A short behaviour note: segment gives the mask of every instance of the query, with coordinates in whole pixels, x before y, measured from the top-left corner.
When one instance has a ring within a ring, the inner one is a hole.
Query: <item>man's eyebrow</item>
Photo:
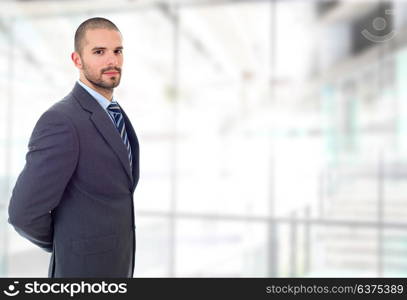
[[[108,48],[104,47],[95,47],[91,49],[93,50],[91,51],[100,50],[104,50]]]
[[[97,46],[93,48],[92,47],[92,51],[101,50],[105,50],[108,48],[106,47],[99,47]],[[114,49],[116,50],[122,50],[123,48],[123,46],[119,46]]]

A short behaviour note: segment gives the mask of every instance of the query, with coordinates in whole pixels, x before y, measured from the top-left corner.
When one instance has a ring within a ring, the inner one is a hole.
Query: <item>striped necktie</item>
[[[108,111],[113,120],[124,143],[127,149],[129,161],[130,163],[130,167],[132,167],[132,160],[131,147],[128,139],[123,116],[120,108],[117,102],[112,102],[107,108]]]

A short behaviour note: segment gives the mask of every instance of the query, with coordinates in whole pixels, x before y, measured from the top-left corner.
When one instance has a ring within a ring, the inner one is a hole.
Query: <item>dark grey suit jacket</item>
[[[135,237],[133,194],[139,178],[139,147],[137,138],[129,119],[123,111],[127,133],[132,150],[133,168],[130,167],[127,151],[117,129],[105,111],[88,92],[77,83],[72,92],[45,112],[36,124],[29,142],[25,166],[18,178],[12,193],[9,208],[9,221],[20,234],[45,250],[52,253],[49,269],[49,277],[132,277],[134,269]]]

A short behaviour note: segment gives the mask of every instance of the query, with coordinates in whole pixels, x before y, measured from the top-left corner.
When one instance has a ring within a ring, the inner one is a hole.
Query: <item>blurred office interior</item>
[[[35,123],[43,112],[71,90],[78,75],[69,57],[73,49],[73,35],[78,25],[88,17],[101,16],[111,19],[120,29],[124,37],[125,59],[122,82],[115,92],[115,96],[132,120],[141,144],[141,177],[135,195],[137,242],[135,277],[368,277],[407,276],[407,2],[402,1],[210,0],[157,1],[153,0],[82,0],[5,0],[0,2],[0,97],[0,277],[46,277],[49,255],[20,237],[7,222],[7,208],[12,188],[24,164],[28,140]]]

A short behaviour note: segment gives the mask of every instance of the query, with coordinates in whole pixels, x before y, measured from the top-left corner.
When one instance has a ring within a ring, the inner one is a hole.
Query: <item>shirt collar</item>
[[[77,82],[103,107],[106,111],[107,109],[107,107],[112,103],[117,103],[113,97],[112,100],[113,101],[110,101],[99,93],[97,92],[93,89],[89,87],[79,80]]]

